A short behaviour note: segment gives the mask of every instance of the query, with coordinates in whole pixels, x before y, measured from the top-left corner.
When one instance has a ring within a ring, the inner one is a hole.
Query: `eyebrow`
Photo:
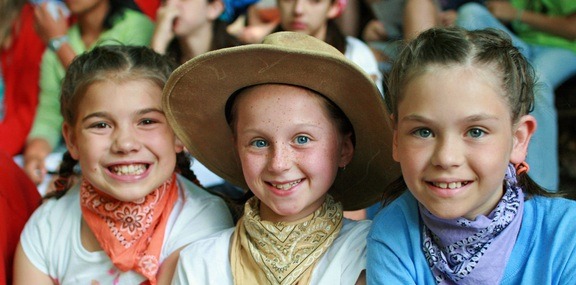
[[[82,123],[92,118],[97,117],[106,118],[110,118],[109,113],[110,112],[96,112],[90,114],[82,119]],[[141,109],[136,112],[136,115],[140,115],[139,116],[154,112],[164,115],[164,113],[161,109],[155,108],[144,108],[146,109]]]
[[[481,114],[477,114],[469,116],[464,118],[464,121],[469,122],[475,122],[484,121],[496,120],[500,119],[496,116],[488,114],[482,113]],[[433,121],[423,116],[415,114],[411,114],[402,118],[401,121],[413,121],[426,123],[430,123]]]

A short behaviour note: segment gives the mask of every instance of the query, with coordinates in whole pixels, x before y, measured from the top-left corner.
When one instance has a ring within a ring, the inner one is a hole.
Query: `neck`
[[[178,38],[178,42],[182,53],[182,57],[180,60],[182,63],[198,55],[205,53],[209,51],[211,47],[213,38],[213,21],[208,24],[204,25],[189,35]]]
[[[326,38],[328,26],[327,21],[321,28],[317,30],[318,31],[310,36],[312,36],[316,37],[316,38],[325,42],[326,40]]]
[[[86,11],[82,13],[77,15],[78,23],[83,38],[98,38],[100,34],[104,29],[103,24],[106,16],[110,8],[110,5],[108,1],[101,1],[93,7]]]
[[[286,211],[283,213],[278,213],[273,209],[264,203],[260,201],[259,209],[259,213],[262,220],[274,223],[283,222],[288,223],[297,221],[303,219],[312,214],[317,210],[322,207],[326,199],[327,194],[324,195],[309,205],[297,212],[290,213],[290,211]]]

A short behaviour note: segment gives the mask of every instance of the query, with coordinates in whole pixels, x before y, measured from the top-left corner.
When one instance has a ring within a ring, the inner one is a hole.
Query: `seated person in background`
[[[32,128],[28,137],[24,153],[24,169],[31,179],[37,184],[41,183],[46,174],[45,159],[52,151],[58,151],[57,147],[61,145],[61,129],[62,119],[59,110],[60,85],[66,69],[73,58],[78,54],[91,49],[95,46],[105,44],[118,44],[149,45],[153,29],[153,24],[150,19],[139,11],[137,6],[130,0],[126,1],[104,0],[94,0],[90,1],[68,1],[67,5],[71,14],[77,21],[69,28],[65,17],[54,19],[49,12],[45,3],[35,8],[35,13],[39,34],[49,48],[42,57],[40,76],[40,92],[39,103]]]
[[[40,204],[41,198],[34,184],[14,161],[10,155],[0,151],[0,217],[4,218],[0,226],[0,252],[2,257],[0,260],[0,284],[5,285],[12,285],[13,260],[20,236],[21,231],[29,217]]]
[[[19,155],[23,150],[29,132],[32,126],[37,107],[39,90],[38,86],[41,57],[46,47],[34,29],[34,7],[25,0],[12,0],[0,2],[0,123],[0,152],[5,152],[11,156]]]
[[[179,65],[198,55],[213,50],[241,45],[242,44],[238,39],[227,32],[228,23],[232,22],[240,15],[245,12],[246,8],[256,0],[200,0],[196,1],[180,0],[164,1],[157,13],[157,21],[151,42],[151,46],[156,52],[167,55],[175,60]],[[242,195],[241,191],[208,170],[201,163],[194,162],[192,166],[202,185],[215,191],[225,193],[230,196]]]
[[[382,75],[378,68],[377,62],[375,56],[365,43],[356,38],[350,36],[346,36],[337,25],[334,19],[339,16],[345,7],[340,4],[343,2],[336,0],[277,0],[277,4],[280,12],[280,24],[275,31],[291,31],[303,33],[317,38],[324,41],[333,46],[345,55],[346,57],[359,66],[371,77],[381,92],[383,91],[382,80]]]
[[[151,43],[152,49],[161,54],[166,54],[174,58],[180,65],[193,57],[211,50],[240,45],[241,43],[237,38],[229,34],[226,29],[228,24],[236,19],[238,15],[244,12],[246,7],[258,0],[203,0],[195,1],[174,0],[166,1],[158,11],[156,25]]]
[[[156,15],[161,3],[161,0],[134,0],[134,1],[141,11],[154,21],[156,20]]]
[[[367,23],[362,33],[362,39],[368,43],[373,50],[379,62],[380,69],[384,73],[389,72],[393,61],[398,55],[401,44],[400,40],[404,39],[409,40],[415,37],[421,32],[433,27],[448,27],[453,26],[456,18],[456,9],[460,6],[467,2],[480,1],[482,0],[370,0],[366,0],[372,11],[375,18]]]
[[[539,127],[530,146],[527,159],[532,168],[531,177],[542,186],[552,191],[557,191],[559,186],[558,140],[557,115],[555,106],[554,89],[567,79],[576,73],[576,1],[551,0],[547,1],[519,0],[509,1],[486,1],[485,6],[474,3],[468,3],[459,8],[456,24],[469,30],[492,28],[500,29],[508,33],[512,38],[513,43],[529,61],[536,71],[538,80],[540,84],[536,97],[534,115],[538,121]]]
[[[540,76],[554,88],[558,86],[567,79],[576,74],[576,1],[554,0],[545,1],[525,0],[512,0],[510,1],[486,1],[484,6],[474,3],[462,6],[459,10],[457,21],[457,25],[469,29],[497,28],[506,31],[512,38],[515,46],[519,47],[524,54],[539,73]]]
[[[61,110],[64,121],[62,131],[68,150],[64,156],[55,185],[57,189],[32,216],[23,230],[15,260],[14,284],[144,284],[165,284],[171,279],[180,249],[191,242],[233,226],[231,215],[223,200],[209,193],[194,183],[196,178],[190,168],[190,160],[166,119],[162,105],[162,88],[176,65],[146,46],[98,46],[78,57],[70,65],[62,85]],[[81,170],[78,178],[74,170],[77,163]]]
[[[280,22],[280,14],[277,5],[276,0],[260,0],[249,6],[245,15],[240,16],[238,20],[230,24],[228,28],[229,33],[233,35],[244,43],[260,43],[264,37],[272,32]]]

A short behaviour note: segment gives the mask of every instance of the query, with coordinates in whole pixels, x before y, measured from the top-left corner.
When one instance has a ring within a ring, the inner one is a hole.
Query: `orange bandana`
[[[163,243],[166,226],[171,212],[178,197],[177,183],[175,173],[166,182],[146,196],[136,201],[128,202],[119,201],[103,194],[92,186],[87,180],[83,179],[80,192],[81,198],[81,206],[83,217],[89,227],[93,232],[101,246],[116,267],[123,271],[133,270],[145,276],[152,284],[156,284],[156,277],[159,267],[159,258]]]

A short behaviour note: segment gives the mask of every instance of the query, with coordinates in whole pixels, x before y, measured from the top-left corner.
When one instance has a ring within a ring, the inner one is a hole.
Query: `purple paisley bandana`
[[[505,193],[496,207],[488,216],[480,215],[473,221],[463,218],[447,220],[438,218],[434,216],[419,203],[420,215],[424,223],[423,230],[423,251],[430,267],[438,284],[498,284],[504,272],[508,259],[513,248],[521,225],[524,201],[524,195],[521,188],[517,184],[515,167],[510,164],[505,175]]]

